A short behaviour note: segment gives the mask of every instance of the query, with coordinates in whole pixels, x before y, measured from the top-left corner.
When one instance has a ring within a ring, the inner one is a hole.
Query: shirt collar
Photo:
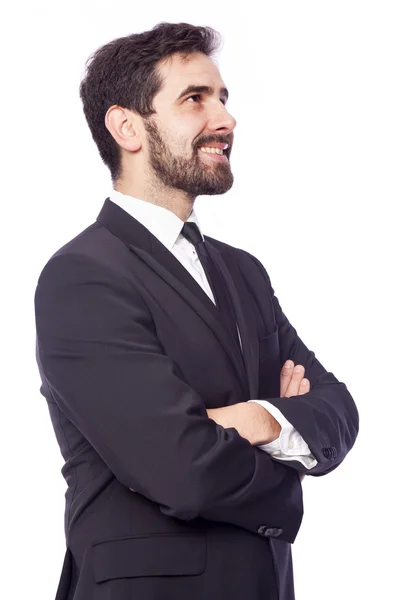
[[[136,219],[154,235],[170,252],[178,239],[180,233],[185,222],[180,219],[176,214],[165,208],[117,191],[113,189],[109,196],[110,200],[119,206],[129,214]],[[186,222],[194,222],[198,227],[203,238],[199,222],[193,208]]]

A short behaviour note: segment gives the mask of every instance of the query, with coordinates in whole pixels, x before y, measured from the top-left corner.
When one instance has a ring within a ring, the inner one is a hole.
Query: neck
[[[114,185],[114,189],[122,194],[129,195],[164,208],[171,211],[183,221],[186,222],[191,213],[196,198],[191,196],[182,190],[174,189],[163,186],[158,181],[156,185],[151,181],[147,181],[141,186],[135,185],[131,182],[118,180]]]

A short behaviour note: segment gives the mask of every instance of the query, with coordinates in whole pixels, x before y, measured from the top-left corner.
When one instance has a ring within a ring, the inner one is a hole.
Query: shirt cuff
[[[277,407],[265,400],[260,400],[249,400],[249,402],[256,402],[265,408],[277,421],[281,427],[281,431],[279,437],[270,443],[257,446],[260,449],[266,452],[278,460],[297,460],[308,469],[310,469],[317,465],[317,461],[310,451],[309,447],[298,431],[291,424],[285,417]]]

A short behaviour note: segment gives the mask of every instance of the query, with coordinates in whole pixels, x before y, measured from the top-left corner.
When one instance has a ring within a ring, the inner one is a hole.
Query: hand
[[[247,402],[242,402],[232,405],[214,409],[206,409],[208,417],[226,429],[229,428],[235,428],[241,436],[246,439],[253,445],[258,445],[268,443],[278,438],[280,433],[281,427],[271,414],[263,407],[257,403]]]
[[[282,368],[280,378],[280,397],[290,397],[296,395],[301,395],[310,391],[310,381],[306,378],[304,378],[305,368],[301,364],[294,366],[293,360],[287,360]]]
[[[229,428],[235,428],[243,438],[244,436],[247,440],[249,436],[247,429],[245,415],[247,403],[242,401],[241,403],[213,409],[206,409],[208,417],[221,426],[226,429]]]
[[[281,371],[280,384],[280,397],[290,397],[296,395],[301,395],[310,391],[310,383],[308,379],[303,377],[305,372],[304,366],[297,364],[295,369],[293,361],[287,360]],[[301,483],[305,477],[305,473],[298,473]]]

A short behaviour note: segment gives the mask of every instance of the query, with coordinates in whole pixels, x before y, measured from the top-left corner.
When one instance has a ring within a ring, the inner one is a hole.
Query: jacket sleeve
[[[359,418],[355,403],[345,384],[338,381],[332,372],[328,372],[316,358],[315,353],[307,348],[283,312],[272,287],[269,276],[260,261],[249,254],[269,283],[275,320],[278,330],[280,353],[280,369],[288,358],[296,364],[302,364],[305,368],[305,376],[310,382],[310,391],[306,394],[290,397],[268,398],[269,402],[278,408],[285,417],[302,436],[317,461],[316,465],[307,471],[307,475],[324,475],[335,469],[343,460],[354,444],[358,434]],[[305,468],[296,460],[285,463],[301,472]]]
[[[230,523],[257,533],[261,525],[282,528],[282,539],[293,542],[301,523],[303,511],[301,486],[297,472],[272,460],[267,454],[254,447],[234,429],[224,429],[208,417],[203,400],[179,375],[179,367],[162,350],[148,306],[132,282],[84,255],[60,254],[50,259],[40,276],[35,296],[38,360],[43,382],[42,393],[57,404],[68,419],[77,427],[122,484],[158,504],[163,514],[187,520],[199,517]]]

